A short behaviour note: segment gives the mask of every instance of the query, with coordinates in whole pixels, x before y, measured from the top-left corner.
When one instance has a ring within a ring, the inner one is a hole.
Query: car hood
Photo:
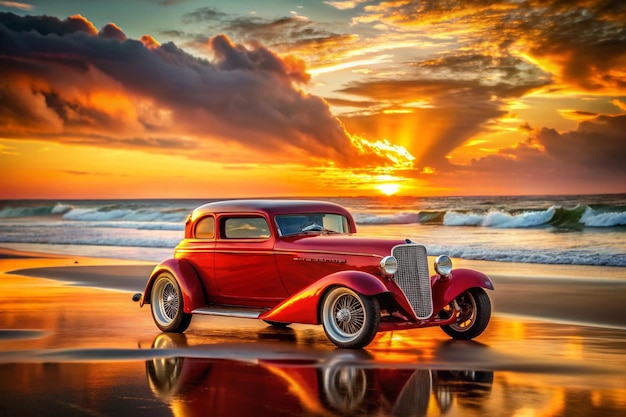
[[[385,256],[390,255],[391,250],[394,246],[407,243],[405,239],[396,239],[374,238],[351,235],[327,234],[311,234],[285,237],[276,241],[275,249],[279,251],[310,251],[352,253],[360,255],[368,255]]]

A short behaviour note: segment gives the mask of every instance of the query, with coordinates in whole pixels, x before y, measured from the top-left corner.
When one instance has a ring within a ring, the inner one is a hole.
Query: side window
[[[235,217],[233,218],[226,218],[223,223],[223,236],[228,239],[246,238],[247,239],[265,239],[270,237],[269,227],[264,217]]]
[[[200,239],[215,239],[215,218],[211,216],[201,219],[196,225],[194,234],[195,238]]]

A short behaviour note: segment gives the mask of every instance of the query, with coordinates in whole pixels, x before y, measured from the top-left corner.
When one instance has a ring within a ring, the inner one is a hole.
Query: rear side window
[[[226,218],[223,222],[223,234],[224,238],[231,239],[245,238],[246,239],[266,239],[270,237],[270,233],[267,221],[262,217],[235,217],[233,218]]]
[[[201,219],[196,225],[194,234],[197,239],[215,239],[215,218],[211,216]]]
[[[326,232],[344,234],[351,233],[348,219],[344,216],[332,213],[312,213],[308,214],[293,214],[276,216],[276,222],[281,236],[287,236],[301,233],[312,232]]]

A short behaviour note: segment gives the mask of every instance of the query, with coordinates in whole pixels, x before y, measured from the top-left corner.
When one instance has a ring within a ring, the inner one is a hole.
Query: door
[[[274,251],[274,244],[275,238],[266,218],[260,215],[234,215],[219,217],[219,237],[216,242],[215,253],[215,270],[216,282],[221,298],[220,303],[266,307],[272,307],[286,297],[287,293],[279,276]]]

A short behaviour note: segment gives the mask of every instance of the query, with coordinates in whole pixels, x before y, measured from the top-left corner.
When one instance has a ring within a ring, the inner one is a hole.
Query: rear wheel
[[[380,307],[377,299],[365,296],[345,287],[335,287],[328,292],[324,298],[322,304],[321,317],[324,330],[329,340],[337,346],[343,348],[363,348],[371,342],[376,334],[380,323]]]
[[[164,272],[157,277],[152,287],[151,298],[151,309],[153,318],[158,328],[165,332],[171,332],[180,333],[185,331],[189,326],[192,316],[191,314],[184,313],[182,293],[176,280],[170,273]]]
[[[449,306],[438,314],[441,317],[450,317],[451,314],[455,314],[457,318],[456,322],[449,325],[441,326],[442,330],[454,339],[470,340],[480,335],[486,328],[489,322],[491,314],[491,304],[488,296],[482,288],[471,288],[458,295],[455,300],[459,307],[460,311],[456,311],[455,309]]]

